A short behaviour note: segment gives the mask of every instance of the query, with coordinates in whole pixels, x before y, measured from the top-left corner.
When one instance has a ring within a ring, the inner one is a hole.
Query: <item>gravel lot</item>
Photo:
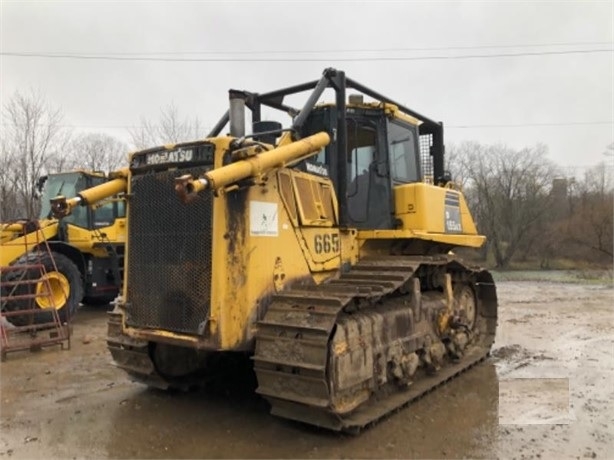
[[[449,383],[356,436],[335,434],[269,416],[266,402],[255,396],[249,378],[239,376],[230,386],[183,394],[173,394],[150,390],[128,380],[125,374],[112,366],[105,346],[106,312],[83,306],[75,320],[72,348],[64,352],[55,346],[36,353],[24,352],[12,353],[0,367],[1,399],[0,458],[430,458],[614,458],[614,291],[611,284],[594,284],[504,280],[498,283],[500,306],[498,337],[491,358]]]

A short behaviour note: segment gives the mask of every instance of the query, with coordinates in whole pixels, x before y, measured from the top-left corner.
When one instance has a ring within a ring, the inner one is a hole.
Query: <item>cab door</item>
[[[346,156],[348,176],[347,196],[348,204],[348,214],[351,225],[361,229],[393,229],[393,208],[391,183],[389,170],[388,151],[385,133],[385,120],[381,117],[368,117],[347,117],[347,149]]]

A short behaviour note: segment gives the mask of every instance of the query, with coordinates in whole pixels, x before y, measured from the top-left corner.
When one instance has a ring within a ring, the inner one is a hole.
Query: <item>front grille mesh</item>
[[[184,205],[174,193],[174,178],[187,173],[197,175],[206,170],[203,166],[179,171],[166,171],[133,176],[128,219],[129,225],[127,295],[127,325],[145,328],[157,328],[180,333],[198,334],[209,314],[211,282],[211,266],[212,194],[204,193],[194,202]]]

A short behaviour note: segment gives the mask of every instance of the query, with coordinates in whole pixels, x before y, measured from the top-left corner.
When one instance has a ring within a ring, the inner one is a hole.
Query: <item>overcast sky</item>
[[[318,79],[326,66],[341,69],[350,77],[446,125],[446,144],[474,140],[484,143],[503,143],[519,149],[542,141],[549,147],[549,158],[562,166],[586,166],[613,159],[602,154],[614,140],[614,108],[613,1],[416,2],[404,1],[337,2],[331,1],[225,2],[99,2],[1,1],[1,95],[3,104],[16,90],[38,89],[65,113],[65,123],[86,131],[104,131],[128,142],[127,127],[138,125],[142,116],[156,120],[161,107],[174,103],[183,117],[198,117],[206,128],[213,126],[226,109],[229,87],[261,92]],[[82,59],[102,55],[121,57],[196,59],[190,62]],[[5,53],[76,54],[80,59],[10,56]],[[459,57],[509,54],[522,56]],[[444,55],[453,59],[433,59]]]

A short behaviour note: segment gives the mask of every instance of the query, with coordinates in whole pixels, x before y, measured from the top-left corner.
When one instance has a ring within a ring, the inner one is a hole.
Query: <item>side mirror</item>
[[[39,195],[41,195],[45,184],[48,178],[48,176],[46,175],[38,178],[35,184],[35,188]]]

